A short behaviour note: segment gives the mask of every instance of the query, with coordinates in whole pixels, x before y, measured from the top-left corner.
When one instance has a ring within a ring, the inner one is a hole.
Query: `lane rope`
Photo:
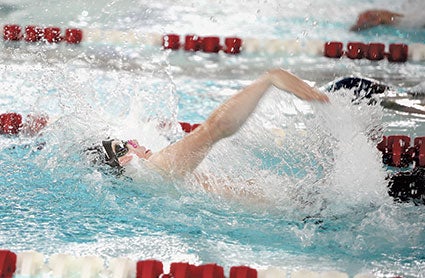
[[[93,43],[118,44],[124,44],[136,46],[147,45],[161,47],[166,50],[180,50],[192,52],[201,51],[207,53],[216,53],[223,52],[230,55],[236,55],[242,53],[259,53],[278,54],[322,56],[335,59],[347,58],[352,60],[363,59],[378,61],[386,59],[391,62],[402,62],[411,61],[416,62],[425,61],[425,44],[419,43],[406,44],[402,43],[393,43],[386,45],[379,42],[347,42],[344,49],[344,43],[339,41],[302,40],[290,39],[285,40],[275,39],[241,38],[236,36],[222,38],[218,36],[201,36],[194,34],[182,36],[178,34],[139,33],[131,31],[70,28],[66,28],[64,33],[60,27],[52,26],[43,27],[34,25],[22,26],[15,24],[6,24],[3,28],[3,40],[15,42],[23,41],[27,43],[38,43],[42,42],[51,44],[64,42],[68,44]]]
[[[225,278],[276,278],[289,277],[289,273],[292,278],[316,277],[327,278],[349,278],[349,274],[338,271],[329,271],[317,272],[306,269],[296,269],[292,271],[276,268],[258,269],[244,265],[232,266],[226,276],[223,267],[213,263],[198,265],[191,264],[186,262],[172,262],[166,270],[164,267],[164,263],[158,260],[153,259],[141,260],[136,261],[129,258],[122,257],[109,259],[107,266],[102,258],[95,256],[87,256],[77,257],[67,254],[54,254],[47,258],[41,253],[34,251],[26,251],[17,253],[7,250],[0,250],[0,277],[5,278],[11,278],[15,275],[26,277],[86,277],[139,278]],[[371,278],[376,276],[369,273],[359,273],[353,278]]]

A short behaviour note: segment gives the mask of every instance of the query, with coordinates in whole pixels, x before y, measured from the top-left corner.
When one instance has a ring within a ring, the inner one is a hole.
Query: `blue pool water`
[[[368,134],[381,130],[382,134],[402,133],[413,137],[425,135],[425,120],[423,116],[406,114],[363,104],[352,106],[349,92],[330,94],[332,105],[308,105],[284,93],[272,90],[240,133],[216,145],[200,168],[220,179],[227,179],[234,187],[234,196],[206,193],[194,181],[168,182],[155,178],[141,182],[106,174],[103,170],[92,166],[81,150],[109,136],[137,139],[155,151],[182,135],[176,121],[202,122],[217,105],[271,66],[287,68],[319,87],[339,77],[354,74],[378,79],[398,87],[411,87],[425,80],[424,62],[390,63],[385,60],[381,62],[336,60],[299,54],[244,53],[238,56],[166,52],[156,47],[94,42],[74,47],[56,46],[1,45],[0,112],[48,113],[53,123],[37,138],[3,136],[0,141],[0,248],[15,251],[36,250],[45,254],[65,253],[77,255],[96,255],[106,259],[123,256],[138,259],[156,258],[164,262],[187,261],[197,264],[215,262],[225,267],[243,264],[259,268],[275,267],[287,269],[338,270],[353,274],[371,271],[377,275],[401,274],[407,277],[422,277],[425,270],[425,208],[408,203],[394,203],[386,193],[386,169],[381,163],[374,141],[369,140]],[[127,31],[230,36],[309,40],[370,41],[416,43],[425,41],[425,31],[382,27],[359,33],[347,32],[358,12],[366,8],[383,6],[396,9],[403,1],[357,1],[355,5],[348,0],[328,1],[255,1],[164,1],[154,4],[144,1],[99,1],[95,3],[55,1],[36,3],[32,1],[2,2],[1,16],[4,23],[57,25]],[[161,133],[155,129],[157,119],[172,123],[172,128]],[[238,198],[240,188],[260,198]],[[40,142],[47,143],[42,150],[36,149]],[[246,180],[254,180],[248,187]]]

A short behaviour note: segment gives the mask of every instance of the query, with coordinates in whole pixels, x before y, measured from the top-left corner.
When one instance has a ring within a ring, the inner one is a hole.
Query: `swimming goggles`
[[[111,166],[112,167],[121,167],[118,160],[121,157],[127,154],[129,150],[127,146],[126,147],[127,143],[128,142],[115,139],[110,139],[112,140],[108,140],[102,141],[102,145],[105,153],[105,163]]]
[[[115,146],[115,154],[117,158],[119,158],[127,154],[129,150],[127,146],[127,142],[121,141],[119,141],[115,144],[112,145]],[[117,141],[113,141],[113,143],[115,142]]]

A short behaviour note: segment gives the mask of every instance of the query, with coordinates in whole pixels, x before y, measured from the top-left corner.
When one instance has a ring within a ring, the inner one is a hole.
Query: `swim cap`
[[[126,146],[127,142],[116,139],[108,139],[99,144],[95,144],[92,146],[84,149],[85,154],[89,160],[93,165],[102,165],[106,164],[121,173],[122,167],[119,163],[118,158],[128,153],[128,149]]]
[[[102,145],[105,152],[106,157],[105,158],[105,163],[111,166],[112,167],[121,167],[118,161],[118,158],[123,156],[128,152],[128,148],[126,146],[126,142],[119,140],[115,139],[111,139],[111,140],[102,141]]]

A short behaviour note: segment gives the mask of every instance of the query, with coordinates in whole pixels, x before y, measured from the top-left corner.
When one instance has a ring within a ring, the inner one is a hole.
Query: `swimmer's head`
[[[152,154],[152,152],[144,147],[139,145],[137,141],[135,140],[124,141],[116,139],[103,140],[101,145],[96,145],[85,150],[86,155],[88,156],[90,161],[94,164],[105,164],[111,166],[112,168],[121,170],[123,166],[131,162],[133,158],[148,159]]]
[[[85,149],[84,152],[91,163],[95,165],[107,165],[113,168],[118,169],[122,169],[118,159],[128,153],[128,149],[125,142],[115,139],[109,139],[104,141],[100,144],[94,145]]]

